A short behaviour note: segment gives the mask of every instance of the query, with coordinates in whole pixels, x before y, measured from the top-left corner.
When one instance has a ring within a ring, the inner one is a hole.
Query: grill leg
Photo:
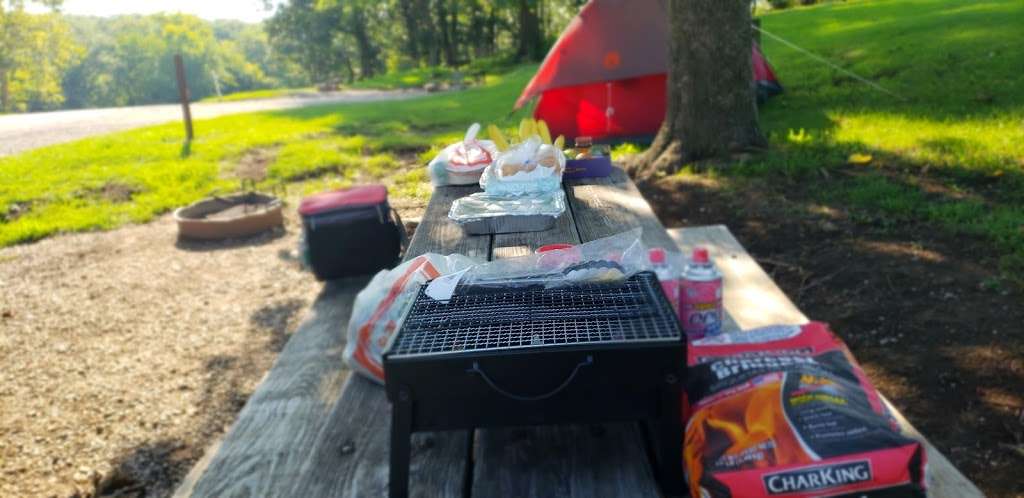
[[[666,374],[662,389],[662,417],[657,422],[658,433],[657,442],[657,448],[659,460],[659,472],[664,493],[670,496],[681,496],[685,494],[685,485],[683,473],[682,449],[683,445],[681,385],[679,381],[679,373]]]
[[[412,413],[412,402],[410,393],[404,387],[399,393],[399,401],[393,404],[391,431],[391,440],[389,474],[389,498],[404,498],[408,496],[411,443]]]

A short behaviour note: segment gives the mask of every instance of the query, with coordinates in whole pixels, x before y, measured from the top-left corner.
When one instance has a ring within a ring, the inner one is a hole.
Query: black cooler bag
[[[393,267],[398,261],[404,236],[404,228],[388,204],[386,187],[379,185],[369,185],[317,194],[303,199],[299,208],[303,223],[308,262],[317,278],[323,280],[370,274],[382,269]]]

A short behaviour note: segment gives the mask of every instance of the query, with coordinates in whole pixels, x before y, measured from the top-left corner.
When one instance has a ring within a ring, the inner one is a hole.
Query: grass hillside
[[[875,82],[903,98],[887,95],[822,64],[765,35],[763,46],[787,92],[762,107],[762,126],[771,138],[773,151],[731,171],[752,175],[779,175],[806,184],[834,176],[842,180],[823,182],[817,194],[822,200],[839,201],[860,209],[865,217],[883,216],[885,222],[920,221],[958,233],[985,237],[1002,255],[1007,269],[1024,269],[1024,29],[1024,2],[1012,0],[905,0],[837,3],[764,15],[763,28]]]
[[[245,114],[195,122],[196,140],[187,148],[183,148],[180,122],[47,147],[0,159],[0,246],[39,239],[56,232],[114,228],[125,223],[146,221],[158,214],[196,200],[216,191],[223,192],[239,188],[236,170],[265,166],[268,184],[294,183],[316,178],[318,183],[308,187],[343,186],[358,181],[386,181],[397,196],[428,197],[430,192],[424,169],[418,165],[418,154],[430,150],[431,144],[449,142],[473,121],[511,123],[516,119],[509,115],[509,106],[537,67],[528,65],[491,80],[487,87],[399,102],[329,105],[285,111]],[[416,168],[403,164],[416,161]]]

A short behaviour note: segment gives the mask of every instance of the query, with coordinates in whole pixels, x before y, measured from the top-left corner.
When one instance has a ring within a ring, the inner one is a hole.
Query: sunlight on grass
[[[325,174],[336,188],[357,181],[394,181],[398,194],[418,199],[429,198],[429,185],[424,174],[404,171],[398,156],[413,156],[461,136],[469,122],[478,121],[509,126],[523,115],[508,115],[509,107],[537,66],[524,66],[508,74],[500,84],[458,92],[393,102],[325,105],[293,110],[236,115],[195,122],[196,138],[187,155],[183,154],[180,125],[173,123],[52,146],[0,159],[0,246],[35,240],[57,232],[113,228],[129,222],[141,222],[215,192],[227,192],[240,188],[234,172],[248,152],[258,150],[274,150],[266,166],[267,183],[290,182]],[[102,192],[111,184],[124,185],[130,192],[121,198],[106,198]]]
[[[762,45],[787,91],[761,108],[762,123],[773,149],[752,162],[730,167],[728,175],[763,176],[780,175],[814,185],[820,199],[838,202],[882,223],[926,223],[956,234],[974,235],[990,242],[1007,269],[1024,269],[1024,76],[1020,73],[1024,65],[1024,3],[1012,0],[906,0],[897,2],[851,1],[765,14],[762,19],[765,29],[874,81],[904,98],[897,98],[860,83],[766,36]],[[861,168],[854,179],[827,174],[830,169]],[[937,184],[944,193],[922,187],[920,178]],[[852,165],[850,157],[871,157],[863,165]]]

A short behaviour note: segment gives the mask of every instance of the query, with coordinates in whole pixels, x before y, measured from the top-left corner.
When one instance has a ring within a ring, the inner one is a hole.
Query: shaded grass
[[[473,121],[494,122],[507,126],[519,118],[508,114],[509,105],[537,67],[527,65],[493,81],[488,86],[465,91],[385,103],[334,104],[284,111],[236,115],[195,122],[196,138],[185,151],[182,146],[180,126],[173,123],[51,146],[0,159],[0,246],[37,239],[60,232],[113,228],[129,222],[141,222],[215,192],[228,192],[240,187],[234,171],[247,153],[256,150],[276,150],[267,162],[265,187],[325,176],[320,182],[308,182],[300,189],[347,185],[353,182],[381,180],[394,183],[395,193],[421,199],[430,192],[420,164],[403,165],[401,157],[416,154],[461,135],[465,126]],[[110,199],[91,195],[112,183],[127,186],[131,194],[128,198]]]

